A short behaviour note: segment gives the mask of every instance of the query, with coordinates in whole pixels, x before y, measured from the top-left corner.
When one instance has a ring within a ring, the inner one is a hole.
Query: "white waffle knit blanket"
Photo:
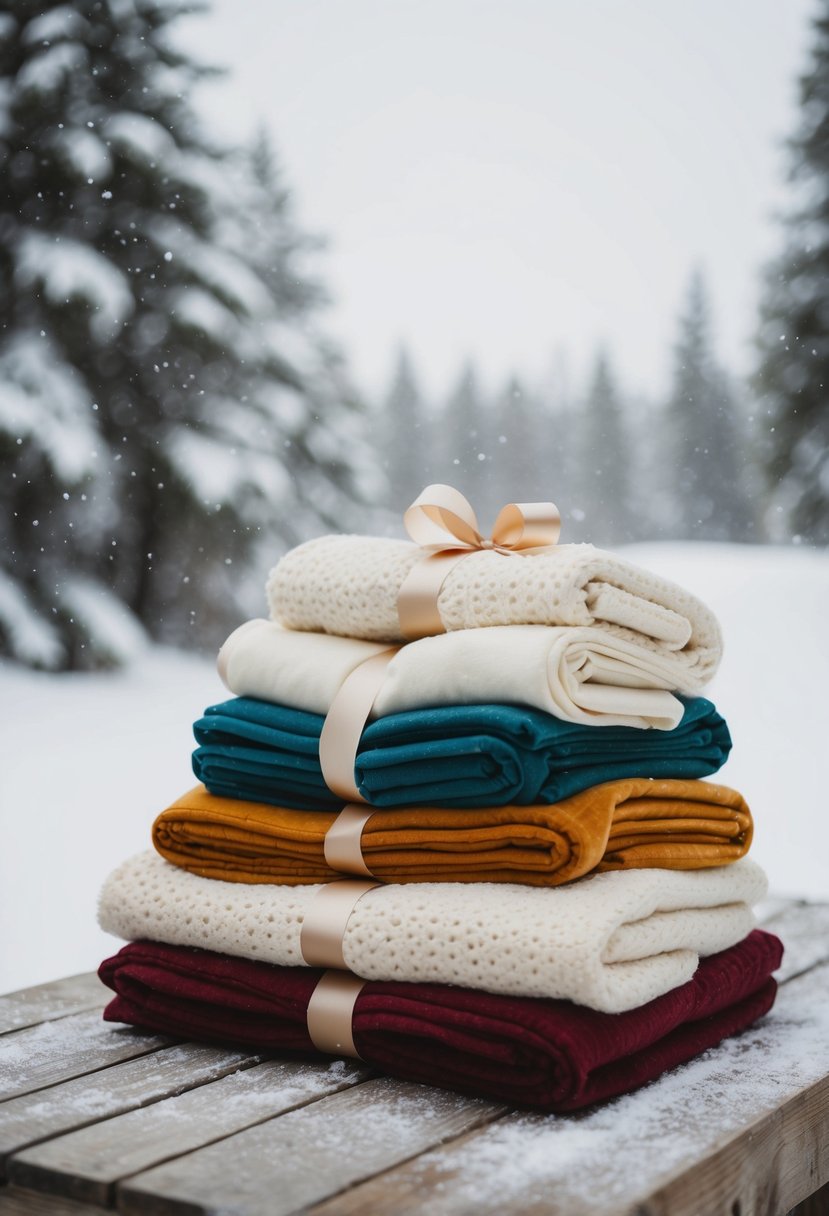
[[[473,551],[450,570],[439,595],[438,608],[446,631],[490,626],[528,624],[594,626],[659,653],[672,653],[685,668],[698,689],[712,678],[720,660],[722,648],[720,629],[712,612],[691,593],[611,553],[586,545],[559,545],[549,551],[529,556],[505,555],[489,550]],[[397,594],[406,576],[425,551],[408,541],[345,535],[319,537],[288,552],[270,574],[267,587],[270,616],[287,627],[386,642],[401,641],[397,611]]]
[[[386,885],[368,891],[356,905],[345,930],[343,952],[349,969],[365,979],[440,982],[520,996],[562,998],[610,1013],[638,1006],[689,980],[700,958],[742,941],[754,925],[751,905],[763,897],[767,884],[763,870],[748,858],[727,867],[697,871],[633,870],[602,873],[550,890],[507,884],[432,884]],[[303,966],[299,939],[303,918],[318,888],[232,883],[197,877],[147,851],[122,864],[107,880],[100,899],[99,918],[102,929],[127,940],[144,939],[201,948],[276,964]]]
[[[681,719],[684,705],[667,690],[696,691],[685,667],[672,653],[660,654],[594,628],[529,626],[504,626],[458,631],[416,641],[404,646],[390,662],[371,717],[427,707],[464,704],[505,703],[530,705],[568,721],[590,725],[672,729]],[[255,620],[242,625],[228,639],[219,653],[218,669],[229,690],[237,695],[254,697],[325,715],[344,680],[361,662],[386,649],[386,645],[324,634],[286,630],[273,621]]]

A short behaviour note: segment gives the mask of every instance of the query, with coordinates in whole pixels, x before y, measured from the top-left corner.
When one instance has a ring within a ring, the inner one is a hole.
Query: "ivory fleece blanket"
[[[688,591],[620,557],[587,544],[567,544],[531,556],[505,555],[488,549],[470,552],[449,571],[438,597],[438,609],[446,631],[493,626],[530,624],[595,627],[659,653],[671,654],[684,667],[695,692],[713,677],[721,657],[722,644],[719,624],[710,609]],[[425,551],[409,541],[348,535],[316,538],[288,552],[271,572],[266,586],[271,617],[287,627],[386,642],[401,642],[396,598],[406,576]]]
[[[674,654],[655,652],[592,627],[503,626],[460,631],[417,640],[401,648],[391,661],[372,711],[373,718],[419,708],[447,705],[493,703],[522,703],[569,721],[589,725],[671,729],[682,719],[683,705],[670,691],[695,692],[697,684]],[[219,652],[218,669],[229,690],[239,696],[249,696],[324,715],[347,676],[364,661],[388,648],[381,644],[317,633],[285,630],[275,623],[256,619],[237,628]]]
[[[631,1012],[609,1015],[558,1001],[497,996],[456,987],[424,983],[368,982],[357,997],[351,1024],[355,1045],[363,1060],[392,1076],[547,1111],[573,1110],[632,1090],[752,1024],[772,1006],[777,986],[770,975],[782,959],[781,941],[772,935],[756,929],[741,943],[703,960],[693,977],[683,985]],[[101,980],[117,994],[107,1007],[103,1018],[175,1036],[268,1052],[316,1053],[306,1030],[306,1010],[320,970],[271,966],[215,953],[141,941],[126,946],[98,969]]]
[[[602,873],[550,890],[510,884],[388,884],[371,889],[356,903],[343,936],[343,956],[348,969],[363,979],[447,983],[509,995],[567,999],[606,1012],[619,1012],[642,1005],[690,979],[702,957],[724,950],[746,937],[754,925],[751,906],[767,892],[766,874],[748,857],[729,866],[695,871],[640,869]],[[102,929],[128,940],[148,939],[173,945],[192,946],[285,966],[303,966],[300,944],[301,926],[319,887],[230,883],[199,877],[173,866],[150,850],[127,861],[109,877],[100,896],[99,919]]]
[[[373,812],[362,830],[361,854],[375,878],[389,882],[514,882],[555,887],[592,871],[629,868],[701,869],[733,863],[748,851],[752,834],[752,817],[741,795],[727,787],[699,781],[637,779],[601,784],[554,805],[510,806],[467,810],[418,807]],[[198,786],[160,814],[153,825],[153,846],[169,862],[204,877],[234,882],[296,885],[325,883],[343,876],[327,865],[323,850],[326,833],[337,817],[333,812],[299,810],[213,796]]]
[[[709,700],[696,698],[686,701],[682,721],[672,731],[647,731],[626,727],[595,728],[566,722],[535,709],[505,705],[448,706],[389,715],[371,722],[361,735],[354,776],[363,799],[375,806],[424,805],[473,808],[509,804],[552,803],[601,782],[629,777],[701,778],[719,770],[732,746],[727,726]],[[343,803],[325,785],[319,760],[319,739],[324,717],[248,697],[239,697],[208,708],[193,728],[198,747],[193,755],[194,774],[213,794],[304,809],[340,809]]]

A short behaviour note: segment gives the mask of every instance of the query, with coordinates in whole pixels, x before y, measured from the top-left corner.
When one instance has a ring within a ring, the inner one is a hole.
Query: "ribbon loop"
[[[471,505],[463,494],[450,486],[438,483],[426,487],[404,513],[404,525],[411,538],[422,547],[449,548],[477,548],[483,545],[484,539],[479,530],[477,518]]]
[[[445,632],[437,605],[441,588],[453,564],[477,550],[493,550],[504,555],[527,555],[556,546],[560,535],[561,519],[558,508],[553,502],[509,503],[499,511],[490,539],[485,539],[479,530],[475,512],[464,495],[450,486],[438,483],[426,487],[405,512],[404,524],[411,539],[425,550],[423,559],[412,567],[399,590],[397,605],[401,633],[408,641]]]
[[[561,528],[560,512],[553,502],[511,503],[502,508],[495,522],[492,534],[492,539],[496,548],[518,551],[551,547],[557,544]]]

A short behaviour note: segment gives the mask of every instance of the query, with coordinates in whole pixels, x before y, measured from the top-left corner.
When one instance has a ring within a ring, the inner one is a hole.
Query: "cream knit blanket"
[[[755,923],[750,906],[765,895],[767,884],[763,870],[748,858],[729,866],[701,871],[633,870],[602,873],[550,890],[507,884],[391,884],[372,889],[358,901],[345,930],[343,952],[349,969],[365,979],[439,982],[521,996],[563,998],[607,1012],[618,1012],[641,1005],[690,979],[701,956],[718,952],[745,938]],[[144,939],[201,948],[276,964],[302,966],[300,934],[303,918],[318,888],[232,883],[198,877],[147,852],[128,860],[108,878],[100,898],[99,919],[102,929],[127,940]]]
[[[438,608],[447,631],[501,625],[535,624],[595,627],[659,653],[670,653],[688,672],[684,686],[699,690],[715,674],[722,652],[720,628],[712,612],[689,592],[611,553],[585,545],[563,545],[531,556],[505,555],[489,550],[472,551],[449,571],[439,596]],[[423,556],[423,549],[408,541],[358,536],[319,537],[288,552],[271,572],[267,586],[270,616],[287,627],[386,642],[401,641],[397,612],[397,594],[409,570]]]
[[[448,705],[497,703],[526,704],[573,723],[672,730],[683,716],[683,704],[667,690],[694,691],[688,671],[673,653],[652,651],[592,627],[550,627],[533,625],[492,627],[458,631],[416,641],[404,646],[390,662],[371,717],[421,708]],[[250,696],[325,715],[344,680],[361,662],[386,649],[386,645],[324,634],[286,630],[274,622],[255,620],[242,625],[226,641],[219,654],[218,669],[229,690],[239,696]]]

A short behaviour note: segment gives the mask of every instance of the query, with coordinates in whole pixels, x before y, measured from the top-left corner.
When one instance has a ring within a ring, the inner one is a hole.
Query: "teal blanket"
[[[732,745],[727,725],[712,703],[702,698],[684,699],[685,714],[673,731],[586,726],[565,722],[541,711],[513,705],[454,706],[405,712],[377,719],[364,730],[354,772],[358,788],[368,803],[378,807],[425,805],[457,808],[555,802],[598,783],[634,776],[700,779],[720,769]],[[242,696],[208,708],[193,727],[198,747],[193,756],[194,773],[213,794],[304,809],[338,809],[343,803],[325,787],[319,762],[318,745],[324,717]]]

